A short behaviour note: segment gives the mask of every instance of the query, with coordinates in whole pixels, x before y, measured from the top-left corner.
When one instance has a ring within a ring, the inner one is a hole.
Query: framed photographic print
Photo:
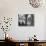
[[[34,26],[34,14],[22,14],[24,15],[18,14],[18,25],[21,26]]]

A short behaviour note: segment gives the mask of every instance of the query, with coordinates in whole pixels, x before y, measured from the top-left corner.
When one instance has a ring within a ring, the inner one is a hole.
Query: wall
[[[9,17],[13,17],[13,20],[12,25],[10,31],[7,32],[9,33],[18,40],[26,40],[30,38],[28,37],[32,37],[35,33],[36,34],[38,39],[41,40],[45,40],[46,39],[45,36],[46,32],[45,34],[45,21],[46,9],[46,5],[45,7],[43,3],[43,7],[37,8],[32,8],[30,5],[28,0],[0,0],[0,16],[3,17],[4,16]],[[32,13],[36,15],[34,15],[35,17],[35,26],[33,27],[19,27],[18,24],[18,14],[25,14],[25,13],[29,14],[33,14]],[[5,34],[1,31],[0,30],[0,35],[2,35],[1,33]],[[0,36],[0,39],[5,39],[1,36]]]

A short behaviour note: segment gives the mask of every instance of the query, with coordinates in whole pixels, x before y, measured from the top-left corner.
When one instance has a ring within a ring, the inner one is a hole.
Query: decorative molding
[[[30,5],[34,8],[37,8],[41,6],[43,2],[43,0],[29,0]]]

